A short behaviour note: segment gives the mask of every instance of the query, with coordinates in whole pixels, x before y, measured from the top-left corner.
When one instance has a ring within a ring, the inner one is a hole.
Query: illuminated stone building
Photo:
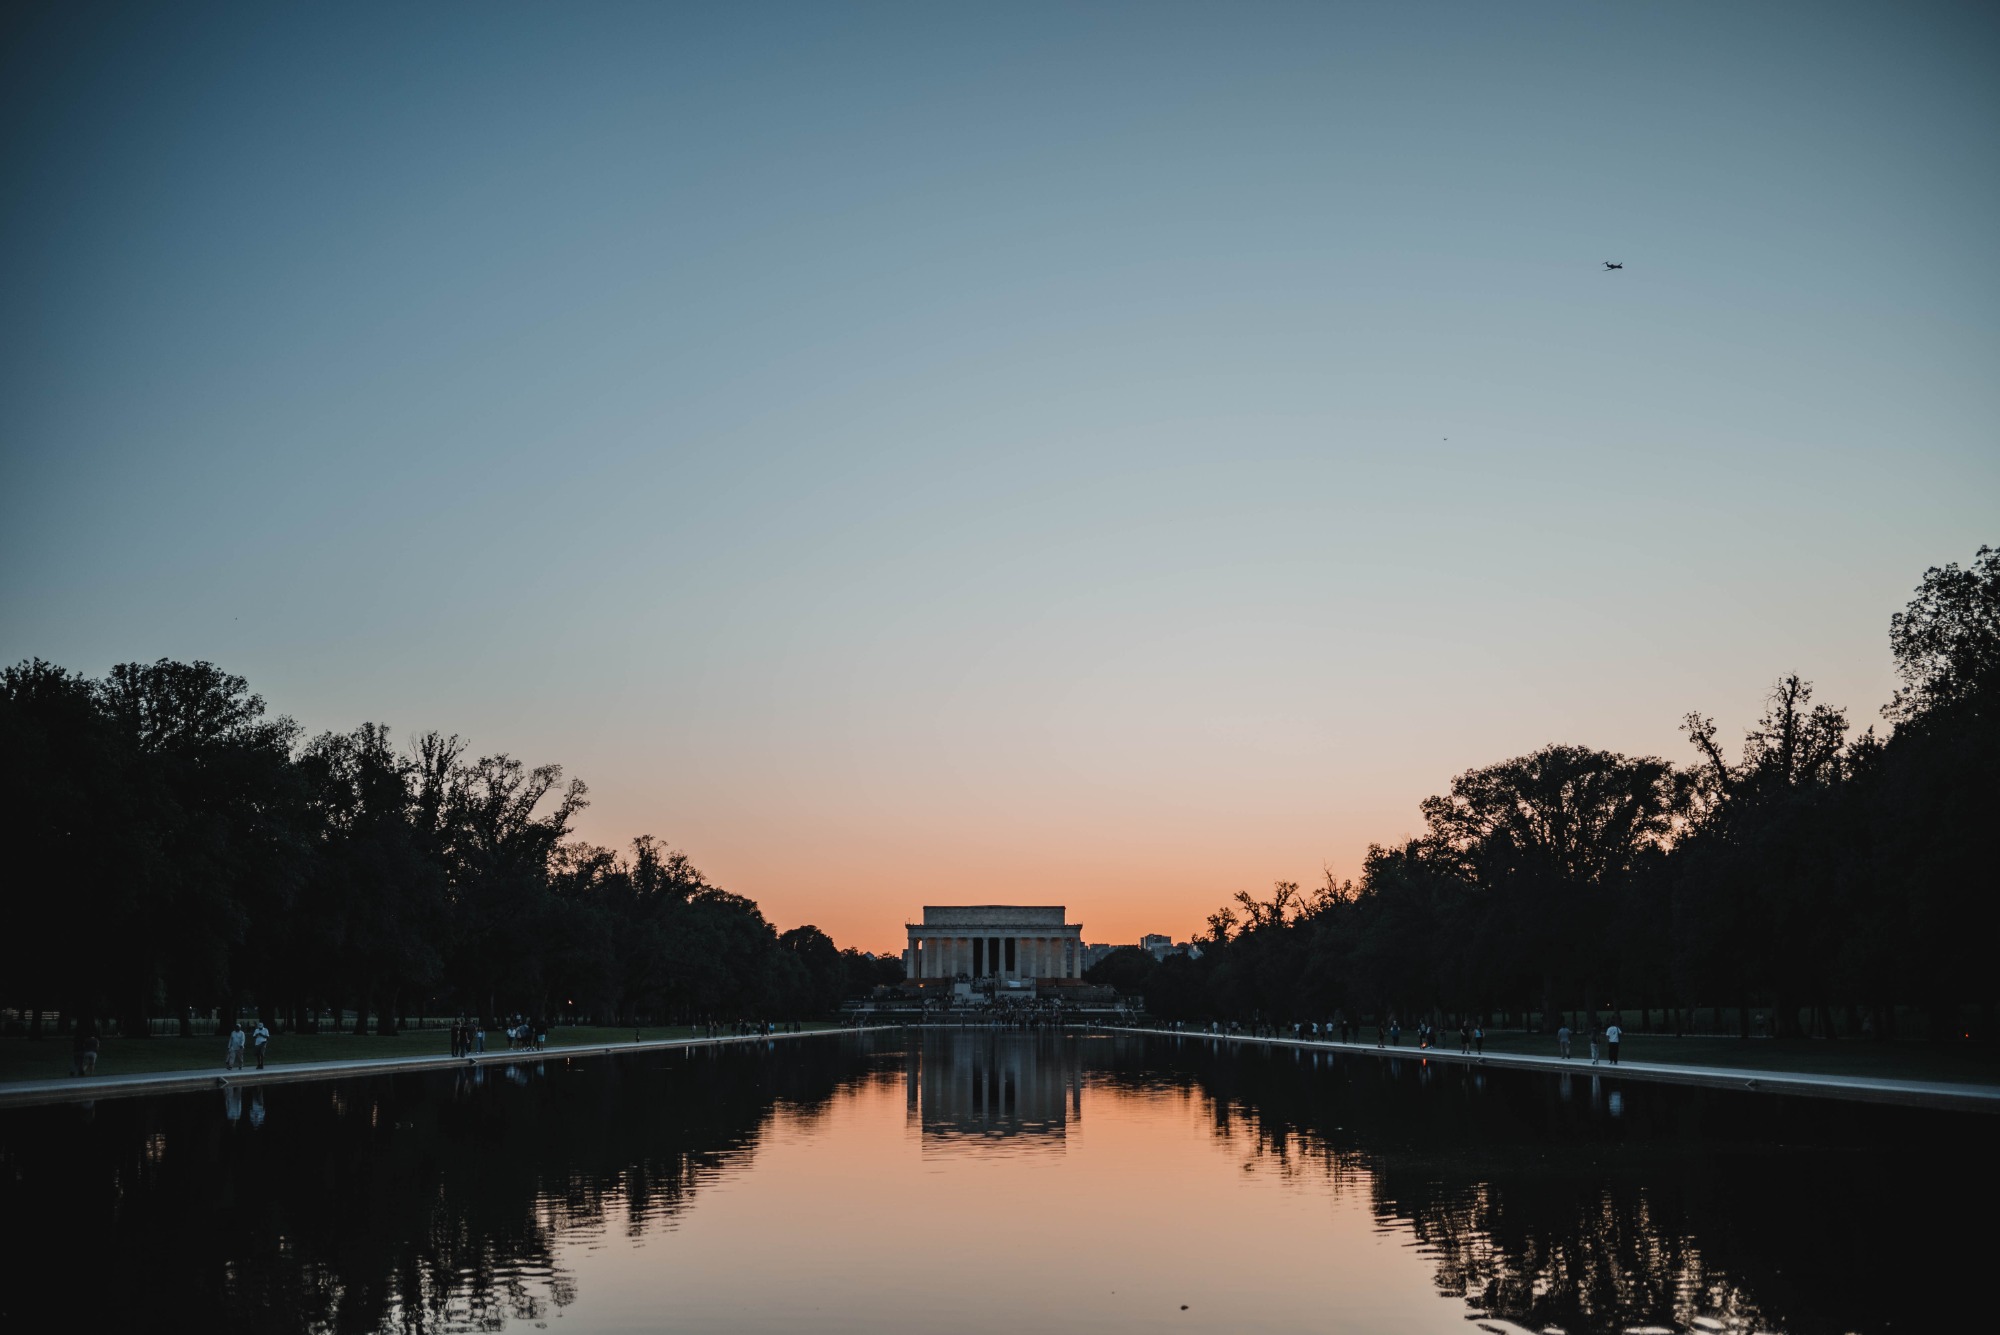
[[[906,978],[914,982],[947,979],[1012,981],[1080,978],[1084,965],[1080,924],[1067,923],[1064,906],[924,906],[922,923],[907,924],[908,944],[904,957]]]

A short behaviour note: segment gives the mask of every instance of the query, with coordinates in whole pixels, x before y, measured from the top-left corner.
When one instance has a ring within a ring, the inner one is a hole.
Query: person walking
[[[1483,1026],[1475,1025],[1472,1031],[1473,1048],[1475,1056],[1483,1059]]]
[[[1599,1063],[1599,1052],[1600,1030],[1594,1018],[1591,1023],[1589,1038],[1589,1054],[1590,1064],[1595,1065]]]
[[[1390,1046],[1400,1046],[1400,1025],[1398,1019],[1392,1015],[1389,1024],[1389,1038]]]
[[[1619,1060],[1619,1047],[1622,1036],[1622,1027],[1614,1020],[1605,1031],[1609,1064],[1616,1065]]]
[[[1471,1050],[1471,1031],[1468,1023],[1462,1020],[1460,1025],[1461,1047],[1461,1055],[1468,1055]]]
[[[226,1070],[240,1069],[243,1063],[245,1036],[241,1026],[232,1025],[226,1043],[224,1066]]]
[[[1559,1056],[1563,1060],[1569,1059],[1571,1055],[1571,1032],[1569,1026],[1565,1023],[1559,1026],[1556,1034]]]
[[[251,1037],[256,1063],[256,1069],[261,1070],[265,1068],[267,1050],[272,1035],[264,1021],[260,1018]]]

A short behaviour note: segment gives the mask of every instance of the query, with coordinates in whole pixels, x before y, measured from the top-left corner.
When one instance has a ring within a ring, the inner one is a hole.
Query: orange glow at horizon
[[[1424,830],[1418,804],[1462,772],[1561,741],[1686,763],[1691,757],[1676,724],[1690,701],[1712,708],[1725,735],[1740,735],[1760,705],[1762,682],[1735,663],[1656,660],[1616,674],[1586,658],[1552,679],[1494,677],[1492,663],[1457,655],[1345,669],[1344,685],[1315,679],[1316,658],[1301,652],[1275,668],[1243,658],[1203,669],[1199,683],[1180,680],[1187,670],[1076,668],[1073,675],[970,687],[941,672],[935,681],[866,681],[841,690],[762,687],[783,702],[758,720],[664,710],[632,734],[604,728],[602,713],[554,717],[510,748],[527,759],[553,753],[592,787],[577,836],[616,848],[644,831],[685,852],[712,883],[755,900],[780,931],[810,922],[842,946],[900,955],[908,924],[929,904],[1062,904],[1088,943],[1132,944],[1149,932],[1187,941],[1240,890],[1264,897],[1274,882],[1357,878],[1370,844],[1394,845]],[[1821,677],[1820,698],[1860,703],[1858,718],[1893,689],[1884,647]],[[1266,708],[1221,710],[1201,703],[1222,694],[1233,666]],[[1777,662],[1795,656],[1781,646],[1751,649]],[[692,757],[691,764],[653,767],[658,754]]]

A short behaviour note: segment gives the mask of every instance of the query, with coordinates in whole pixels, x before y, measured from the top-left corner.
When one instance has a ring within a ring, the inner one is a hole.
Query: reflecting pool
[[[1996,1119],[1615,1081],[1587,1071],[1561,1077],[1172,1039],[927,1030],[112,1101],[0,1113],[0,1203],[7,1223],[0,1328],[256,1330],[863,1331],[1683,1331],[1868,1332],[1925,1329],[1963,1311],[1991,1252]]]

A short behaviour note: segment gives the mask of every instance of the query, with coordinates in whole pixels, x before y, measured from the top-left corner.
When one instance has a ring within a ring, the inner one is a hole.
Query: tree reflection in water
[[[1250,1167],[1361,1194],[1382,1229],[1424,1247],[1441,1293],[1531,1330],[1612,1331],[1647,1325],[1825,1334],[1937,1327],[1982,1271],[1989,1228],[1956,1223],[1998,1187],[1990,1118],[1713,1092],[1542,1075],[1183,1041],[932,1032],[910,1037],[840,1038],[747,1049],[597,1059],[13,1111],[0,1116],[0,1201],[10,1282],[0,1286],[0,1328],[156,1329],[192,1314],[206,1330],[432,1331],[494,1329],[511,1320],[552,1321],[577,1295],[557,1259],[564,1245],[673,1227],[708,1181],[741,1167],[778,1112],[806,1134],[842,1091],[879,1076],[928,1156],[1060,1155],[1085,1117],[1115,1138],[1122,1117],[1144,1117],[1133,1096],[1183,1098],[1207,1113],[1216,1149]],[[1092,1263],[1108,1266],[1174,1221],[1152,1220],[1125,1237],[1090,1236]],[[1241,1174],[1188,1172],[1187,1227],[1201,1227],[1204,1191],[1230,1191]],[[1255,1268],[1259,1239],[1243,1238],[1231,1263]],[[926,1201],[943,1184],[992,1178],[922,1178]]]
[[[1615,1331],[1652,1324],[1680,1329],[1781,1330],[1793,1335],[1920,1328],[1931,1314],[1960,1310],[1966,1281],[1983,1269],[1991,1230],[1959,1225],[1968,1203],[1990,1201],[2000,1182],[1989,1117],[1618,1082],[1602,1072],[1559,1078],[1363,1056],[1303,1053],[1183,1040],[1101,1047],[1105,1079],[1128,1088],[1175,1088],[1204,1102],[1218,1139],[1256,1168],[1328,1177],[1337,1190],[1365,1190],[1383,1227],[1410,1232],[1435,1260],[1438,1290],[1530,1330]]]
[[[867,1061],[852,1041],[810,1041],[774,1051],[732,1050],[504,1067],[22,1110],[0,1116],[0,1211],[10,1224],[9,1273],[36,1281],[0,1286],[0,1328],[66,1311],[104,1329],[155,1330],[173,1316],[197,1315],[206,1330],[434,1331],[495,1329],[510,1318],[543,1319],[575,1298],[572,1280],[554,1261],[558,1240],[616,1228],[630,1235],[675,1221],[705,1181],[743,1156],[777,1108],[810,1120]]]

